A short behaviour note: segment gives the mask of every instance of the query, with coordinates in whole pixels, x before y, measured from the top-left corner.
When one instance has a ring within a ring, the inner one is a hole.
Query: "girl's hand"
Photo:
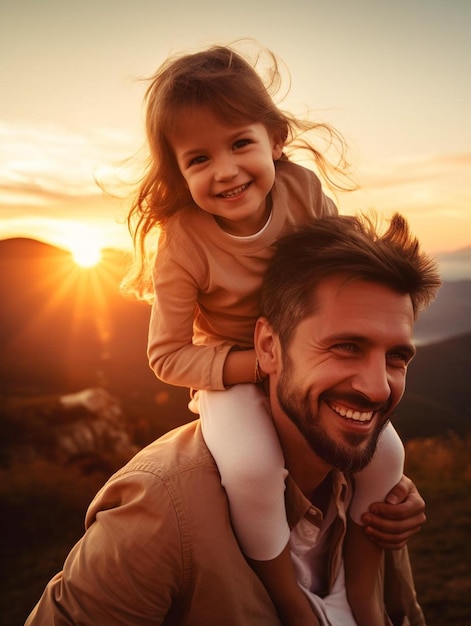
[[[425,512],[425,503],[413,482],[408,477],[403,476],[397,485],[389,492],[385,502],[374,503],[370,506],[369,511],[362,516],[362,520],[366,534],[375,544],[384,549],[399,549],[405,546],[410,537],[418,533],[426,519]]]

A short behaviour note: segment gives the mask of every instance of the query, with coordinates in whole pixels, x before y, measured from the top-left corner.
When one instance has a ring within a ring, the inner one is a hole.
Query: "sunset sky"
[[[69,248],[83,238],[92,245],[130,246],[129,236],[122,222],[127,202],[106,199],[94,180],[139,149],[142,143],[142,96],[146,85],[135,79],[152,74],[169,53],[196,50],[211,43],[227,43],[238,38],[252,37],[275,52],[290,69],[292,87],[282,107],[299,113],[310,107],[317,117],[335,125],[347,138],[360,191],[336,198],[343,213],[373,207],[388,215],[393,210],[404,212],[429,252],[441,252],[471,246],[471,77],[471,3],[467,0],[356,0],[240,0],[228,2],[224,0],[137,0],[119,3],[109,0],[2,0],[0,11],[0,239],[16,236],[33,237]]]

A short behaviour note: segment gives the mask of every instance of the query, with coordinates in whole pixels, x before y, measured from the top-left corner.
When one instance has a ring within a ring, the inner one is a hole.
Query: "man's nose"
[[[384,403],[390,398],[391,392],[391,388],[385,355],[379,355],[377,356],[370,356],[358,364],[358,368],[352,380],[352,388],[367,398],[372,402],[377,403]]]

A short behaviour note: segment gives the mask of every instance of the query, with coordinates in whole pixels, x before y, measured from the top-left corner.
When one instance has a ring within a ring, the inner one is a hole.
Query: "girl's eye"
[[[251,143],[252,142],[248,139],[240,139],[233,144],[233,148],[235,149],[239,149],[243,148]]]
[[[190,167],[193,165],[198,165],[203,163],[207,161],[207,157],[203,155],[199,155],[191,159],[189,163],[188,162],[188,167]]]

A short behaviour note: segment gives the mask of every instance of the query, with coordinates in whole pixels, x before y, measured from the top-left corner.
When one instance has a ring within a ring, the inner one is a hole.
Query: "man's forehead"
[[[325,332],[367,335],[375,328],[384,327],[385,331],[390,333],[399,332],[407,336],[412,335],[414,320],[414,312],[411,297],[407,294],[399,293],[387,286],[364,280],[357,280],[345,281],[344,277],[337,276],[322,281],[318,286],[313,297],[312,317],[316,324],[321,324]]]
[[[370,304],[380,303],[386,298],[396,302],[398,307],[402,307],[405,302],[413,310],[412,299],[410,294],[397,291],[392,287],[388,285],[368,279],[350,277],[341,274],[327,277],[320,281],[317,285],[312,296],[315,308],[319,308],[326,305],[349,302],[352,304],[359,304],[363,303]]]

